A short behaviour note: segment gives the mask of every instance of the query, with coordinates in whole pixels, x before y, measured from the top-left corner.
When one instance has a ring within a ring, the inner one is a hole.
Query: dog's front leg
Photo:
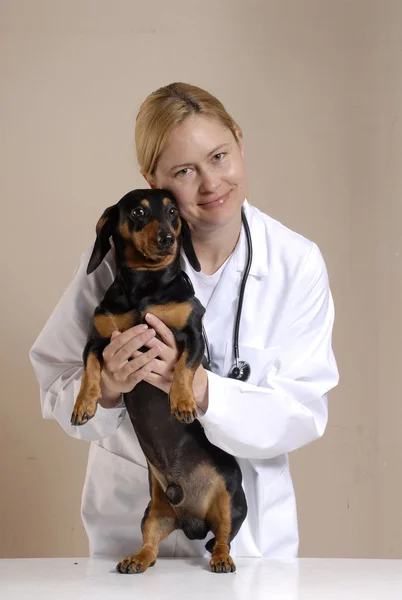
[[[197,416],[197,407],[194,396],[193,389],[193,382],[195,373],[201,363],[204,352],[204,345],[202,335],[202,314],[196,314],[191,320],[185,328],[177,335],[177,339],[184,347],[173,374],[173,380],[169,394],[171,413],[174,416],[180,421],[186,423],[192,423]]]
[[[107,313],[104,308],[100,306],[96,310],[94,315],[91,333],[83,353],[84,369],[81,382],[81,387],[75,403],[71,419],[71,425],[78,426],[87,423],[96,413],[98,401],[101,399],[101,373],[103,365],[103,350],[107,346],[114,331],[124,331],[136,324],[138,317],[134,310],[119,314]]]
[[[100,385],[101,379],[101,360],[99,357],[99,350],[93,349],[87,353],[82,377],[80,390],[75,402],[71,418],[71,425],[78,426],[87,423],[96,413],[98,401],[101,397],[101,389]]]

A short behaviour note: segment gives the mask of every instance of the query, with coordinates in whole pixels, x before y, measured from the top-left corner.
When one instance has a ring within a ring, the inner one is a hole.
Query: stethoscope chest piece
[[[227,377],[234,379],[245,382],[249,379],[251,371],[250,365],[245,361],[238,360],[233,366],[229,372]]]

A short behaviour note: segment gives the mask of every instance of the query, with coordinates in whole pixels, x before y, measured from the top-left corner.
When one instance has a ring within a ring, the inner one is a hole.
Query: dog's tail
[[[172,505],[176,505],[181,503],[182,501],[184,496],[183,489],[178,484],[173,483],[169,484],[165,492],[165,494],[167,498]]]
[[[214,536],[213,538],[209,539],[205,545],[206,550],[212,554],[213,549],[216,541],[216,539]]]

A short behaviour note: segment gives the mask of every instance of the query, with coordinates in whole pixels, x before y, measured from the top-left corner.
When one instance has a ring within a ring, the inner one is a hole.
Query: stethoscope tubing
[[[243,206],[241,212],[242,221],[245,231],[247,243],[247,257],[245,269],[242,278],[240,287],[238,303],[234,327],[234,342],[233,347],[234,351],[235,363],[230,372],[229,377],[242,380],[248,379],[250,374],[250,366],[249,364],[239,360],[239,334],[244,295],[245,289],[252,261],[253,251],[251,233]],[[204,326],[202,326],[202,332],[204,343],[206,356],[208,367],[210,366],[211,360],[208,340]],[[239,375],[233,375],[234,369]]]

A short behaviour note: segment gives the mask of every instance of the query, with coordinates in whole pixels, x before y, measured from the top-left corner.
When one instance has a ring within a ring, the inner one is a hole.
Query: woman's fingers
[[[112,333],[111,339],[108,345],[104,350],[103,355],[106,360],[110,360],[124,345],[135,337],[139,335],[144,334],[149,328],[146,324],[141,324],[128,329],[122,333],[117,331]]]
[[[161,338],[163,342],[171,348],[175,348],[176,344],[174,336],[171,330],[157,317],[150,313],[145,314],[145,319]]]
[[[118,369],[132,356],[134,352],[143,346],[155,336],[155,331],[146,326],[145,331],[143,328],[139,330],[135,327],[120,334],[115,336],[103,352],[103,358],[109,369]]]
[[[123,332],[113,331],[110,342],[103,352],[104,364],[103,369],[108,379],[109,386],[122,392],[128,391],[134,387],[139,381],[144,380],[168,392],[172,381],[174,369],[177,362],[178,352],[175,337],[169,328],[159,319],[153,315],[147,314],[146,319],[152,327],[144,324],[135,326]],[[156,338],[156,332],[161,339]]]
[[[170,360],[175,354],[176,350],[168,346],[162,341],[154,337],[144,344],[148,348],[154,348],[154,347],[158,348],[159,352],[158,356],[162,359],[166,361]]]
[[[116,353],[113,358],[117,363],[121,365],[123,364],[132,357],[134,352],[138,350],[142,347],[146,345],[155,335],[155,331],[153,329],[149,329],[143,333],[136,336],[129,341],[124,344]]]
[[[167,393],[169,393],[170,389],[170,382],[169,382],[162,376],[158,374],[156,374],[152,369],[152,372],[150,372],[143,377],[143,380],[152,385],[166,392]]]
[[[145,352],[138,353],[141,354],[125,364],[120,370],[120,375],[124,381],[124,379],[128,378],[141,369],[145,366],[149,365],[151,371],[154,366],[153,362],[158,354],[158,348],[152,348]]]
[[[133,373],[128,377],[126,381],[131,385],[129,386],[134,386],[141,381],[146,379],[151,373],[152,369],[152,361],[150,361],[138,370]]]

